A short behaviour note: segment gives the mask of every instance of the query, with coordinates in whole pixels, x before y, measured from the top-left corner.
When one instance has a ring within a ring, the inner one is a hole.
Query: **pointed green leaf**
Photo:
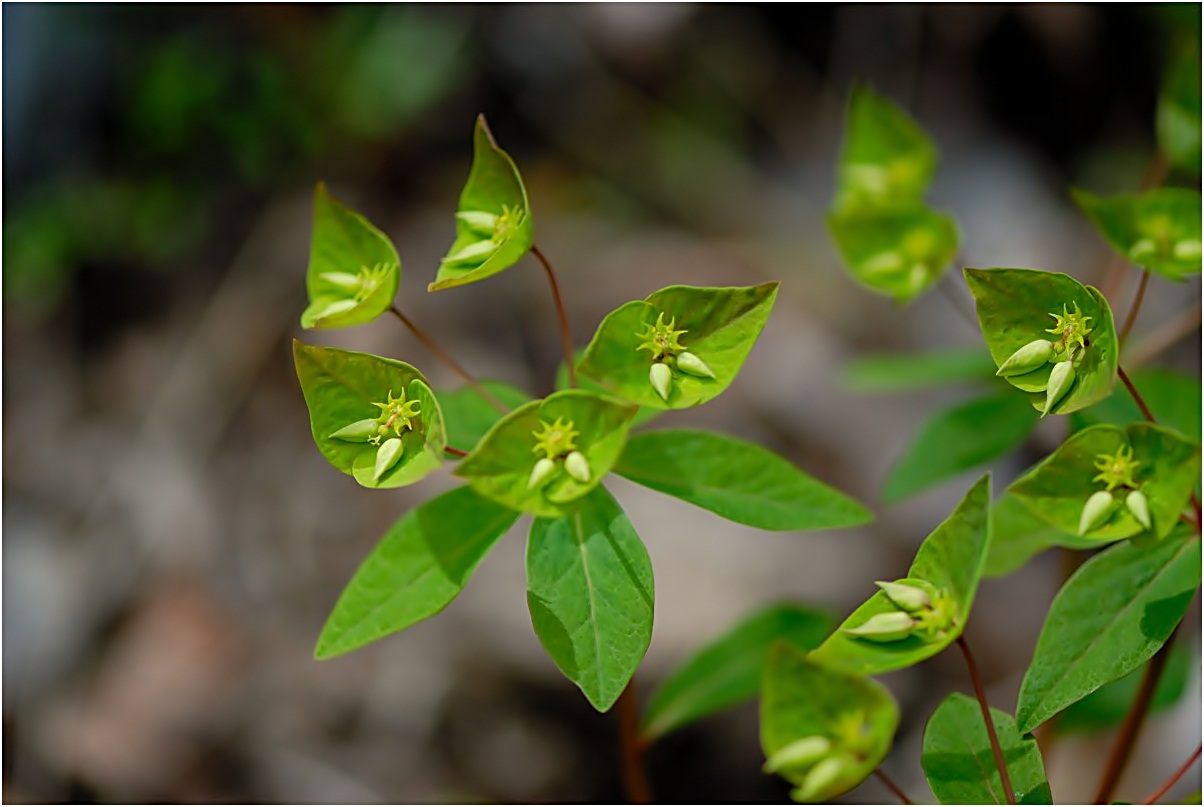
[[[649,699],[642,726],[642,735],[648,743],[672,731],[753,697],[759,691],[770,649],[780,640],[804,651],[815,648],[833,628],[833,618],[826,612],[790,605],[776,605],[745,620],[692,656],[665,679]]]
[[[768,530],[804,530],[850,526],[872,521],[872,514],[854,500],[807,475],[781,457],[757,445],[712,432],[677,429],[645,432],[631,436],[614,472],[633,481],[698,506],[736,522]]]
[[[296,369],[310,415],[312,435],[321,453],[339,470],[354,477],[361,485],[371,488],[389,488],[412,484],[440,466],[447,441],[439,404],[419,371],[406,363],[373,355],[305,344],[293,340]],[[383,410],[373,404],[389,402],[391,396],[401,396],[418,403],[418,415],[412,419],[412,429],[388,430],[381,438],[401,437],[403,449],[400,458],[378,479],[373,478],[378,446],[368,442],[343,440],[331,436],[348,426],[369,418],[380,419]]]
[[[605,388],[581,373],[580,364],[585,348],[579,348],[574,351],[574,359],[577,363],[577,388],[607,396],[612,394]],[[657,418],[662,414],[664,410],[639,407],[630,427],[633,429]],[[557,367],[554,385],[556,391],[571,389],[566,362],[560,361]]]
[[[1053,414],[1067,414],[1090,405],[1110,394],[1116,374],[1118,350],[1112,313],[1106,301],[1096,289],[1084,286],[1068,275],[1027,269],[967,269],[964,274],[974,299],[983,335],[996,366],[1002,365],[1017,350],[1037,339],[1059,340],[1059,336],[1046,332],[1056,325],[1055,315],[1078,312],[1089,319],[1085,348],[1076,351],[1073,361],[1075,379],[1069,390],[1051,409]],[[1025,375],[1006,377],[1007,382],[1028,393],[1033,406],[1040,412],[1045,409],[1047,385],[1053,363]]]
[[[1062,531],[1078,535],[1081,515],[1088,498],[1105,487],[1105,482],[1094,480],[1100,472],[1095,463],[1103,455],[1113,456],[1124,447],[1132,450],[1133,458],[1139,465],[1133,478],[1147,498],[1155,535],[1164,537],[1178,522],[1199,477],[1201,464],[1199,447],[1176,433],[1142,421],[1123,429],[1107,425],[1093,426],[1071,435],[1053,454],[1010,486],[1009,490],[1038,516]],[[1099,541],[1114,541],[1142,533],[1144,529],[1125,508],[1119,506],[1109,519],[1097,528],[1087,532],[1085,537]],[[1118,501],[1123,498],[1124,488],[1113,491]]]
[[[1201,171],[1201,53],[1198,19],[1194,36],[1185,38],[1179,45],[1164,79],[1158,102],[1156,124],[1159,145],[1172,165],[1199,175]]]
[[[916,203],[910,207],[881,210],[852,209],[833,212],[828,218],[828,226],[843,262],[854,279],[871,290],[891,296],[899,303],[906,303],[937,282],[957,254],[959,238],[953,218]]]
[[[892,642],[874,642],[846,634],[845,629],[857,628],[879,614],[899,613],[898,609],[881,590],[853,612],[838,629],[810,656],[814,661],[823,665],[857,674],[872,675],[913,665],[938,653],[960,636],[968,618],[982,571],[988,545],[990,500],[990,475],[985,475],[973,486],[952,514],[927,537],[918,550],[904,583],[913,583],[934,592],[937,600],[945,599],[951,624],[947,631],[927,639],[914,635]]]
[[[1202,390],[1199,376],[1192,376],[1165,368],[1144,368],[1129,372],[1130,379],[1141,395],[1159,425],[1171,428],[1199,444],[1201,436]],[[1071,418],[1076,431],[1091,425],[1105,423],[1121,427],[1146,420],[1130,395],[1119,394],[1111,396],[1088,408],[1076,412]]]
[[[315,190],[313,209],[313,231],[307,278],[309,305],[302,315],[301,324],[305,329],[345,327],[369,322],[391,307],[399,286],[401,263],[390,240],[364,218],[332,198],[322,183]],[[360,281],[357,288],[349,288],[348,276]]]
[[[1002,783],[978,701],[959,693],[953,693],[944,700],[930,718],[924,731],[921,763],[930,786],[941,804],[1009,804]],[[1037,743],[1030,734],[1021,735],[1012,716],[1001,710],[990,708],[991,717],[1008,772],[1017,804],[1052,804],[1052,796]]]
[[[597,486],[614,465],[622,452],[635,408],[616,400],[581,390],[570,390],[552,394],[545,399],[523,405],[495,424],[486,434],[472,453],[458,464],[454,474],[465,479],[481,494],[514,509],[546,517],[567,516],[573,509],[572,504]],[[589,482],[579,482],[563,469],[564,456],[552,457],[559,466],[551,481],[542,486],[528,486],[535,463],[544,456],[536,451],[536,432],[553,425],[559,418],[579,433],[575,446],[585,455],[591,475]]]
[[[1124,195],[1102,198],[1080,190],[1073,191],[1074,199],[1115,251],[1128,260],[1172,280],[1182,280],[1201,271],[1201,196],[1199,192],[1180,188],[1159,188],[1140,195]]]
[[[1056,733],[1090,732],[1097,733],[1119,725],[1127,714],[1138,692],[1145,669],[1144,664],[1123,677],[1105,685],[1063,710],[1051,725]],[[1170,649],[1166,664],[1150,702],[1149,714],[1153,715],[1165,711],[1177,703],[1184,694],[1195,663],[1192,653],[1181,643],[1176,643]]]
[[[1150,658],[1164,643],[1184,615],[1200,583],[1201,559],[1199,538],[1183,527],[1160,541],[1141,546],[1128,541],[1109,548],[1088,560],[1074,573],[1055,597],[1036,645],[1034,656],[1022,683],[1017,708],[1019,730],[1030,731],[1060,711],[1109,682],[1124,676]]]
[[[436,291],[482,280],[509,268],[524,256],[533,244],[534,235],[533,222],[526,190],[513,160],[498,146],[482,115],[477,120],[474,132],[474,158],[470,174],[459,201],[456,238],[439,267],[435,281],[428,285],[428,291]],[[478,222],[480,212],[496,217],[497,224],[491,232],[483,232]]]
[[[390,528],[350,581],[325,624],[315,650],[315,657],[321,659],[337,656],[404,629],[439,612],[458,595],[483,556],[517,519],[518,514],[481,498],[465,486],[435,497],[410,511]]]
[[[873,680],[827,668],[811,662],[804,652],[780,642],[772,649],[766,666],[760,709],[762,748],[767,758],[772,758],[784,748],[804,738],[818,736],[827,738],[833,745],[832,756],[844,756],[851,761],[831,784],[808,800],[819,801],[829,800],[855,787],[871,774],[889,752],[899,720],[898,708],[888,691]],[[797,785],[803,784],[809,771],[787,768],[779,773]]]
[[[982,397],[938,413],[923,426],[905,453],[893,467],[886,482],[882,498],[889,503],[896,502],[1006,454],[1024,443],[1037,424],[1038,416],[1024,399],[1005,389],[1002,393]]]
[[[864,86],[854,88],[849,102],[844,143],[840,160],[836,208],[843,209],[871,207],[876,208],[908,206],[921,200],[935,170],[936,152],[930,139],[913,119],[885,98]]]
[[[725,390],[735,378],[766,322],[774,304],[779,283],[772,282],[750,287],[710,288],[671,286],[654,293],[642,301],[629,302],[609,314],[600,325],[579,366],[582,375],[592,379],[624,400],[656,410],[686,408],[707,402]],[[695,376],[673,368],[670,394],[667,402],[656,392],[648,376],[654,359],[648,350],[639,350],[645,335],[662,317],[665,324],[674,322],[674,330],[686,332],[680,336],[680,345],[703,360],[716,375],[714,379]]]
[[[972,381],[986,381],[995,375],[990,358],[983,347],[977,346],[925,352],[878,354],[865,354],[853,360],[843,368],[843,378],[849,388],[860,393],[893,392]]]
[[[624,689],[643,658],[651,638],[654,596],[652,568],[646,549],[621,508],[604,488],[595,488],[571,515],[556,519],[536,518],[532,525],[527,551],[528,601],[533,627],[542,645],[564,675],[578,685],[592,705],[601,712],[609,709]]]
[[[440,403],[446,424],[449,445],[464,450],[470,450],[475,447],[488,430],[504,416],[470,386],[465,385],[452,392],[440,394]],[[482,385],[504,405],[512,409],[522,406],[533,399],[528,393],[504,382],[492,381],[481,381]]]
[[[1051,547],[1058,546],[1076,549],[1096,548],[1104,545],[1110,541],[1086,538],[1057,529],[1037,516],[1013,494],[1005,493],[997,499],[991,510],[992,520],[991,537],[983,577],[994,578],[1007,576],[1020,568],[1035,555]]]

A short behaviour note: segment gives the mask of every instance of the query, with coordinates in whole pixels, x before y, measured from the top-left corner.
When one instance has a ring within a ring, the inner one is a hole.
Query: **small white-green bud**
[[[1129,257],[1134,261],[1140,263],[1154,257],[1157,253],[1157,246],[1154,240],[1149,238],[1143,238],[1136,241],[1129,250]]]
[[[472,230],[486,234],[492,234],[497,227],[499,217],[494,214],[483,211],[460,211],[455,214],[456,218],[462,221]]]
[[[481,261],[497,250],[499,245],[489,239],[485,239],[467,245],[456,252],[445,257],[444,262],[449,263],[470,262]]]
[[[400,438],[395,437],[383,442],[377,450],[374,467],[373,481],[377,481],[398,462],[403,452],[402,442]]]
[[[1101,526],[1107,521],[1113,510],[1114,502],[1112,494],[1107,491],[1097,491],[1086,502],[1081,513],[1078,534],[1083,535]]]
[[[546,484],[551,477],[556,471],[557,467],[555,462],[551,459],[547,458],[542,458],[536,462],[530,476],[527,485],[528,489],[539,488]]]
[[[693,353],[686,351],[679,353],[676,357],[676,361],[678,369],[691,375],[710,378],[716,378],[709,366]]]
[[[1001,364],[996,374],[998,376],[1010,377],[1024,374],[1039,368],[1048,362],[1053,354],[1054,346],[1050,341],[1043,339],[1038,339],[1027,344],[1017,350]]]
[[[1051,372],[1046,391],[1047,397],[1042,417],[1047,416],[1055,405],[1067,394],[1075,379],[1075,372],[1071,361],[1067,360],[1055,364]]]
[[[1175,243],[1173,249],[1173,254],[1175,259],[1183,261],[1193,260],[1200,261],[1202,256],[1202,245],[1200,240],[1186,239]]]
[[[342,272],[330,272],[328,273],[322,273],[319,277],[343,291],[349,293],[354,293],[358,291],[362,285],[360,277],[358,275]]]
[[[366,442],[372,437],[376,436],[378,432],[379,422],[373,419],[364,419],[345,426],[329,435],[329,439],[337,439],[352,442]]]
[[[799,770],[814,764],[831,752],[833,744],[825,737],[816,735],[803,738],[790,743],[779,750],[763,764],[764,773],[773,773],[789,769]]]
[[[1152,522],[1149,511],[1147,497],[1139,490],[1132,490],[1127,496],[1125,500],[1126,507],[1136,520],[1147,530],[1152,527]]]
[[[928,594],[922,589],[906,584],[893,582],[877,581],[875,583],[895,605],[910,614],[932,606],[932,602]]]
[[[832,795],[831,791],[845,773],[848,766],[854,762],[847,754],[829,757],[817,763],[805,776],[801,785],[793,791],[792,796],[800,801],[807,802],[814,802],[826,800]]]
[[[653,387],[663,400],[667,401],[670,392],[672,377],[672,372],[668,365],[661,362],[656,362],[651,365],[650,372],[650,380]]]
[[[354,309],[358,304],[354,299],[345,299],[332,302],[325,307],[315,318],[319,320],[338,315]]]
[[[898,611],[874,615],[860,626],[842,629],[844,633],[860,638],[883,643],[901,640],[911,634],[917,623],[906,613]]]
[[[582,483],[588,483],[591,479],[591,474],[589,465],[583,453],[579,451],[572,451],[565,458],[564,463],[565,469],[571,477]]]

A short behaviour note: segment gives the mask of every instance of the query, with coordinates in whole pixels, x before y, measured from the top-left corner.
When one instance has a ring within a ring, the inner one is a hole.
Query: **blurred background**
[[[1199,6],[1055,5],[348,5],[3,5],[3,783],[6,802],[518,802],[622,800],[614,715],[599,716],[542,652],[525,611],[524,518],[484,561],[460,598],[434,619],[346,657],[317,663],[311,651],[329,608],[380,534],[409,507],[454,483],[445,471],[412,488],[369,492],[328,465],[314,447],[288,347],[292,337],[406,359],[446,390],[459,382],[391,318],[346,331],[301,333],[311,191],[319,179],[393,238],[404,263],[399,305],[475,374],[549,393],[560,354],[554,315],[540,269],[529,259],[490,281],[429,296],[424,289],[455,232],[452,213],[471,160],[471,125],[480,111],[524,172],[541,246],[561,275],[576,343],[583,346],[606,311],[669,284],[736,285],[782,280],[776,311],[735,386],[709,406],[663,417],[662,424],[712,426],[773,447],[807,471],[873,507],[878,521],[864,528],[803,534],[758,533],[619,480],[612,487],[649,547],[657,579],[654,639],[637,681],[643,695],[695,649],[756,609],[784,599],[825,606],[841,617],[872,592],[871,580],[899,577],[922,538],[957,504],[976,472],[891,507],[879,495],[888,471],[927,416],[968,396],[959,386],[878,395],[854,389],[843,368],[862,354],[980,345],[959,272],[905,309],[862,289],[843,273],[825,229],[846,95],[861,77],[920,119],[942,151],[931,203],[958,218],[965,266],[1030,266],[1069,273],[1128,305],[1137,274],[1107,273],[1108,250],[1068,198],[1070,184],[1104,194],[1137,190],[1154,149],[1154,100],[1176,30],[1199,31]],[[786,783],[761,774],[755,703],[669,735],[648,754],[653,788],[661,801],[781,801]],[[968,631],[995,705],[1009,711],[1068,558],[1052,550],[1007,579],[985,581]],[[1180,702],[1151,719],[1118,795],[1137,800],[1163,781],[1200,738],[1198,601],[1179,637],[1192,659]],[[948,655],[886,678],[905,715],[887,770],[915,799],[930,799],[918,761],[923,722],[948,691],[970,691],[961,660]],[[1199,372],[1199,325],[1174,344],[1152,343],[1200,299],[1199,277],[1182,286],[1154,280],[1132,340],[1159,365]],[[1062,737],[1046,754],[1057,800],[1087,800],[1110,744],[1107,731]],[[1024,452],[993,464],[999,488],[1064,436],[1065,424],[1048,422]],[[873,779],[844,800],[891,801]],[[1174,793],[1199,792],[1198,766]]]

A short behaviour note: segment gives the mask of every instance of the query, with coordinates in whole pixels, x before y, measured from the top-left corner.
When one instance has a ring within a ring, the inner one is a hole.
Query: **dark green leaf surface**
[[[411,510],[389,529],[347,585],[323,629],[314,654],[319,659],[337,656],[404,629],[439,612],[457,596],[482,558],[519,515],[485,500],[465,486],[436,497]]]
[[[1103,686],[1065,709],[1051,725],[1057,733],[1085,732],[1097,732],[1117,726],[1122,722],[1137,694],[1144,671],[1144,665],[1121,678]],[[1181,642],[1172,646],[1162,675],[1150,703],[1150,715],[1167,710],[1181,699],[1186,690],[1189,677],[1194,665],[1193,654]]]
[[[689,430],[661,430],[632,435],[614,471],[635,482],[696,505],[738,523],[769,530],[804,530],[849,526],[872,521],[872,514],[858,503],[804,473],[783,458],[759,446],[717,433]]]
[[[360,484],[370,488],[389,488],[412,484],[440,466],[447,441],[439,405],[422,375],[413,367],[402,362],[367,354],[304,344],[294,339],[294,357],[298,376],[310,415],[312,435],[321,453],[339,470],[354,477]],[[368,443],[332,439],[330,435],[354,422],[379,416],[382,411],[372,403],[386,402],[390,394],[399,395],[404,392],[407,399],[420,401],[420,414],[413,429],[402,434],[403,453],[397,463],[377,481],[372,480],[372,470],[377,447]]]
[[[843,376],[848,388],[858,392],[892,392],[973,381],[984,381],[994,377],[994,369],[989,356],[981,345],[974,347],[925,352],[890,354],[866,354],[855,359],[845,366]]]
[[[921,762],[931,788],[941,804],[1008,804],[1007,798],[995,760],[981,710],[976,700],[959,693],[953,693],[944,700],[929,720],[924,732]],[[990,712],[1017,802],[1021,804],[1053,804],[1039,747],[1031,735],[1020,735],[1013,718],[1005,712],[992,708]]]
[[[742,622],[692,656],[665,680],[650,697],[643,721],[642,734],[649,742],[683,726],[752,698],[759,691],[770,649],[779,640],[805,651],[815,648],[833,627],[834,621],[827,612],[791,605],[778,605],[765,610]]]
[[[1054,600],[1038,640],[1033,658],[1022,684],[1017,707],[1017,719],[1020,731],[1031,731],[1063,709],[1111,681],[1116,680],[1141,665],[1159,649],[1182,618],[1200,582],[1200,539],[1184,528],[1153,544],[1140,546],[1125,541],[1091,558],[1072,575]]]
[[[836,205],[838,209],[908,206],[921,200],[935,169],[936,153],[930,139],[914,120],[887,99],[864,86],[858,86],[853,90],[848,107],[843,148],[839,164],[838,191]]]
[[[997,499],[991,510],[992,523],[991,538],[983,574],[984,578],[995,578],[1007,576],[1020,568],[1035,555],[1051,547],[1058,546],[1079,549],[1095,548],[1107,544],[1109,540],[1096,540],[1065,532],[1054,527],[1037,516],[1014,495],[1006,493]]]
[[[1038,417],[1028,402],[1006,388],[1002,393],[995,393],[938,413],[922,427],[905,453],[890,471],[882,497],[889,503],[896,502],[1006,454],[1024,443],[1037,424]]]
[[[1202,389],[1200,378],[1164,368],[1148,368],[1129,372],[1130,379],[1139,392],[1159,425],[1173,429],[1198,443],[1201,438]],[[1111,396],[1088,408],[1075,413],[1072,421],[1078,430],[1090,425],[1104,423],[1123,427],[1146,420],[1129,394],[1119,394]]]
[[[1173,166],[1192,172],[1198,176],[1201,170],[1201,55],[1198,18],[1194,34],[1179,44],[1164,80],[1158,101],[1156,124],[1159,145]]]
[[[446,425],[449,445],[464,450],[472,450],[487,431],[504,416],[469,386],[465,385],[450,393],[442,393],[439,398]],[[482,385],[502,403],[512,409],[517,408],[531,401],[531,396],[524,391],[503,382],[483,381]]]
[[[1159,188],[1140,195],[1124,195],[1102,198],[1080,190],[1072,192],[1076,203],[1092,221],[1113,249],[1128,260],[1172,280],[1179,280],[1201,272],[1201,196],[1199,192],[1180,188]]]
[[[705,288],[674,286],[659,290],[642,301],[629,302],[609,314],[600,325],[579,366],[580,374],[592,379],[620,398],[643,407],[660,410],[691,407],[707,402],[725,390],[735,378],[767,320],[776,298],[779,283],[771,282],[751,287]],[[647,351],[638,350],[644,328],[655,324],[662,313],[666,323],[673,319],[677,329],[685,329],[680,343],[709,366],[716,378],[700,378],[674,369],[670,394],[667,402],[656,392],[648,377],[652,359]]]
[[[308,306],[301,316],[301,325],[306,329],[345,327],[369,322],[391,307],[399,285],[401,269],[400,260],[390,240],[364,218],[332,198],[322,183],[315,190],[313,209],[313,230],[307,277]],[[350,299],[354,296],[322,276],[334,273],[352,275],[375,269],[379,270],[378,281],[373,290],[351,309],[328,314],[329,306]]]
[[[564,675],[580,687],[592,705],[601,712],[609,709],[620,695],[643,658],[651,638],[654,599],[652,567],[645,548],[623,511],[604,488],[595,488],[570,517],[554,519],[537,518],[532,525],[527,551],[528,600],[533,626],[542,645]]]
[[[956,255],[959,241],[956,226],[950,217],[917,203],[910,207],[883,210],[856,208],[837,211],[828,216],[828,226],[843,261],[855,280],[872,290],[892,296],[898,303],[905,303],[922,293],[939,279]]]
[[[1051,414],[1067,414],[1095,403],[1110,395],[1116,374],[1118,351],[1112,313],[1107,303],[1096,289],[1084,286],[1068,275],[1027,269],[967,269],[964,274],[974,299],[983,335],[996,366],[1003,364],[1015,351],[1035,340],[1054,338],[1045,330],[1054,327],[1053,313],[1061,314],[1064,306],[1072,313],[1077,302],[1082,314],[1090,317],[1089,346],[1074,363],[1076,377],[1070,390],[1051,410]],[[1043,368],[1007,379],[1009,383],[1028,393],[1034,407],[1043,411],[1046,397],[1045,390],[1053,364],[1046,364]]]

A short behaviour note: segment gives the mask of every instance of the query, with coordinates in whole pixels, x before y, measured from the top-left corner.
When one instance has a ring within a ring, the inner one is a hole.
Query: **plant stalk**
[[[1017,804],[1014,792],[998,738],[991,718],[989,706],[979,672],[968,645],[963,636],[958,636],[957,643],[964,656],[985,724],[1006,800],[1011,805]]]
[[[894,796],[904,805],[910,805],[914,803],[890,777],[880,768],[875,768],[874,773]]]
[[[644,764],[643,753],[645,749],[645,744],[640,732],[638,703],[633,678],[627,685],[616,702],[619,724],[624,786],[630,803],[635,804],[651,804],[651,792]]]
[[[491,406],[501,414],[508,414],[510,410],[472,376],[460,365],[424,331],[403,314],[395,304],[390,310],[433,355],[447,366],[467,384]]]
[[[570,386],[574,389],[578,387],[573,352],[573,338],[556,275],[550,263],[538,247],[533,244],[530,249],[532,255],[538,260],[545,270],[558,316],[560,333]]]
[[[456,448],[449,446],[445,446],[444,449],[445,452],[454,456],[458,458],[462,458],[468,456],[469,452]]]
[[[1154,804],[1172,788],[1187,772],[1196,761],[1201,758],[1202,747],[1198,745],[1191,757],[1156,791],[1151,795],[1139,803],[1143,805],[1149,805]]]

